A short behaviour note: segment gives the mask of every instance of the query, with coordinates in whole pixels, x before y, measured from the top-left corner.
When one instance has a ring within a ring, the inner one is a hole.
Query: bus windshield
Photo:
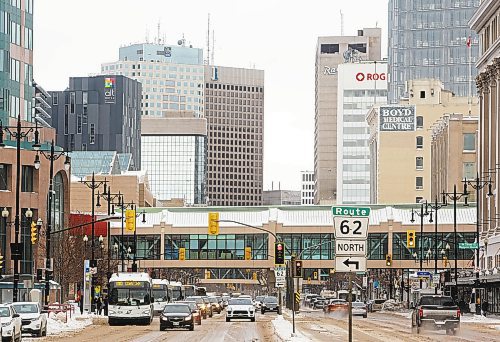
[[[194,285],[183,285],[182,288],[183,288],[185,297],[193,296],[196,295],[195,290],[195,289]]]
[[[158,302],[166,302],[168,301],[167,290],[165,289],[153,289],[153,296],[155,301]]]
[[[149,305],[151,302],[151,289],[148,283],[142,282],[112,282],[110,285],[110,293],[109,304],[112,305],[130,306]]]

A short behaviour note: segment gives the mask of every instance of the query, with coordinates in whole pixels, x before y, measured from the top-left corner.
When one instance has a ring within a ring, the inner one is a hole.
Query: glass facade
[[[205,204],[206,162],[207,140],[205,136],[198,136],[142,135],[141,152],[142,170],[147,170],[151,189],[155,197],[160,200],[177,199],[183,199],[186,204]]]
[[[324,233],[326,234],[278,234],[282,239],[286,246],[287,254],[293,254],[297,255],[301,254],[301,260],[330,260],[335,258],[334,234]],[[320,245],[306,250],[305,249],[317,245]]]
[[[174,234],[170,235],[165,235],[164,259],[169,260],[175,260],[179,259],[179,248],[185,248],[185,256],[186,260],[244,260],[245,252],[245,247],[251,247],[252,251],[252,260],[264,260],[268,258],[268,238],[267,234],[220,234],[216,236],[203,234]]]
[[[441,80],[444,84],[444,89],[450,90],[458,96],[469,96],[469,80],[472,84],[471,94],[476,94],[475,78],[478,70],[473,66],[477,62],[479,51],[479,39],[476,33],[469,28],[468,22],[479,5],[480,0],[462,0],[452,1],[430,0],[389,0],[389,54],[388,59],[389,63],[390,87],[388,99],[390,103],[397,103],[401,97],[409,97],[405,90],[405,81],[424,78],[432,78]],[[467,40],[471,36],[471,47],[467,48]],[[469,77],[469,64],[473,74]]]
[[[393,246],[392,255],[394,260],[411,260],[413,259],[417,261],[421,258],[425,261],[433,261],[435,257],[435,233],[425,233],[421,234],[417,231],[416,248],[410,249],[406,247],[406,233],[393,233]],[[449,260],[453,260],[455,257],[454,232],[441,233],[437,232],[437,240],[438,260],[442,260],[443,256],[447,256]],[[466,233],[457,232],[457,243],[467,242],[471,243],[475,242],[475,233],[472,232]],[[458,249],[458,260],[472,260],[475,254],[473,249]],[[447,244],[451,248],[447,249]],[[416,257],[412,254],[416,253]],[[422,249],[420,246],[422,242]]]
[[[133,259],[136,252],[136,260],[148,259],[151,260],[158,260],[161,258],[160,249],[160,235],[137,235],[137,252],[134,251],[134,237],[130,235],[125,235],[123,238],[123,246],[121,242],[121,235],[114,236],[111,236],[112,259],[121,259],[122,250],[125,259]],[[118,249],[113,248],[116,245]],[[128,251],[130,246],[130,254]]]

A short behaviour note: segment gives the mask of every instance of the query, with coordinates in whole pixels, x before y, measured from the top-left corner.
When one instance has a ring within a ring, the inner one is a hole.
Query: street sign
[[[370,208],[368,207],[337,207],[333,206],[332,209],[333,216],[340,216],[347,217],[351,216],[360,217],[368,217],[370,213]]]
[[[366,240],[341,240],[337,239],[335,242],[335,252],[337,256],[347,255],[360,256],[366,256]]]
[[[417,274],[418,277],[430,277],[431,275],[431,273],[426,271],[418,271]]]
[[[344,217],[334,216],[335,238],[338,239],[366,239],[368,230],[368,217]]]
[[[286,268],[281,266],[277,266],[274,271],[275,273],[275,280],[276,284],[281,283],[285,283],[286,279]]]
[[[285,283],[283,282],[284,283],[280,283],[276,282],[275,285],[276,288],[283,288],[285,287]]]
[[[90,274],[94,275],[97,274],[97,267],[90,267]]]
[[[366,271],[366,256],[348,256],[340,257],[340,256],[335,258],[336,272],[357,272]]]
[[[470,243],[464,242],[466,243],[459,243],[459,249],[476,249],[478,248],[478,244],[476,243]]]

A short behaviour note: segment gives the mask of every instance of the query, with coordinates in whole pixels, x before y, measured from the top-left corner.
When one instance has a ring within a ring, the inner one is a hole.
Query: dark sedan
[[[172,303],[166,305],[160,317],[160,331],[163,331],[167,329],[182,328],[187,328],[192,331],[194,328],[194,321],[192,311],[189,305],[185,304]]]

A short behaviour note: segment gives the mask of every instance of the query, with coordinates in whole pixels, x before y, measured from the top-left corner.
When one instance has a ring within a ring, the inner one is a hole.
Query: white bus
[[[168,285],[168,295],[170,299],[171,302],[183,300],[185,297],[183,296],[182,289],[182,284],[179,282],[170,281]]]
[[[169,281],[162,279],[153,279],[152,282],[153,286],[152,290],[154,301],[153,305],[154,309],[154,314],[160,314],[163,310],[167,303],[169,302],[168,287]]]
[[[109,284],[109,293],[108,320],[109,325],[115,325],[119,323],[126,323],[130,322],[141,323],[149,325],[153,319],[152,282],[151,277],[146,273],[134,273],[121,272],[112,274]]]

